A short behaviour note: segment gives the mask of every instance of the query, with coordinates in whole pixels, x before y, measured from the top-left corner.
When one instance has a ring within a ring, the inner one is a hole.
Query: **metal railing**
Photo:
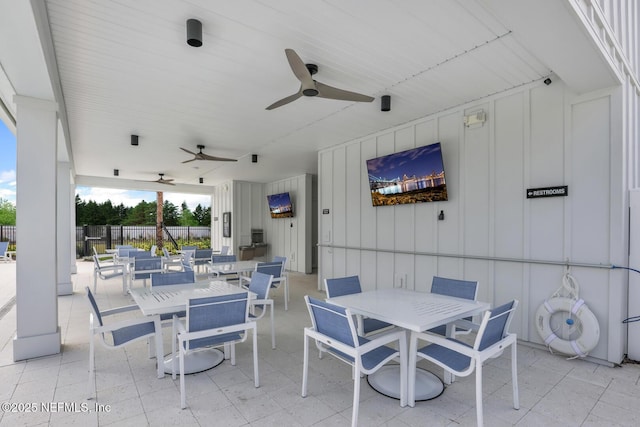
[[[12,225],[0,225],[0,241],[8,241],[9,243],[8,250],[15,251],[16,247],[16,226]]]
[[[94,245],[99,253],[104,253],[105,250],[114,248],[118,245],[130,245],[147,250],[156,243],[156,226],[89,225],[76,227],[76,249],[78,257],[88,256],[92,254],[92,249]],[[176,251],[181,245],[194,245],[205,248],[210,248],[211,232],[211,227],[193,226],[163,226],[163,240],[170,241]]]

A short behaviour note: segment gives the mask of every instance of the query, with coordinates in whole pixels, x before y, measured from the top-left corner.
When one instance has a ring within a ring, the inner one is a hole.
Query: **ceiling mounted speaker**
[[[190,46],[197,47],[202,46],[202,24],[199,20],[195,19],[188,19],[186,25],[187,23],[187,42]]]
[[[390,95],[383,95],[381,98],[381,111],[385,112],[390,111],[391,107]]]
[[[252,163],[257,163],[258,161],[258,155],[256,154],[252,154]]]
[[[119,171],[118,169],[114,169],[113,171],[113,175],[117,177],[118,175],[119,177]]]
[[[204,180],[201,176],[199,179],[199,183],[202,184],[204,183]]]
[[[138,140],[138,135],[131,135],[131,145],[133,146],[137,146],[139,145]]]

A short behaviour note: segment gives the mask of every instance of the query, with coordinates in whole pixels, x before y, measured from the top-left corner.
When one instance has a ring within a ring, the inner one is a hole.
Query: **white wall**
[[[313,175],[306,174],[282,180],[273,182],[264,185],[264,209],[262,209],[264,225],[264,237],[269,246],[268,251],[271,259],[275,255],[288,257],[288,270],[306,273],[311,273],[313,266],[313,234],[314,212],[312,208],[313,198]],[[266,205],[266,195],[289,192],[293,203],[294,217],[272,219]]]
[[[496,304],[516,297],[521,303],[512,328],[524,340],[542,344],[533,323],[533,317],[539,305],[560,286],[565,267],[553,262],[603,265],[626,265],[626,187],[622,137],[617,129],[621,94],[617,90],[580,96],[570,93],[558,78],[549,86],[539,83],[476,102],[319,152],[319,218],[320,258],[318,284],[325,278],[359,273],[364,289],[392,287],[406,277],[407,288],[429,291],[432,276],[436,274],[481,281],[478,298]],[[367,159],[438,141],[442,142],[449,201],[374,208],[371,203],[366,166]],[[620,322],[624,316],[626,274],[619,270],[574,266],[570,268],[581,287],[581,295],[600,321],[601,339],[590,356],[620,363],[624,350],[624,330]],[[568,184],[569,196],[526,200],[525,189]],[[487,123],[466,128],[462,117],[480,109],[487,113]],[[515,259],[552,262],[511,262]],[[445,215],[444,222],[437,219],[441,209]],[[321,215],[323,209],[330,209],[330,214]]]

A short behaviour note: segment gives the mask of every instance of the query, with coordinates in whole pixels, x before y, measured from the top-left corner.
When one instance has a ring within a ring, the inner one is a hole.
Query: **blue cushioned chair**
[[[274,313],[273,300],[269,298],[269,292],[272,286],[273,276],[255,271],[252,276],[248,288],[249,291],[256,294],[256,298],[251,300],[250,301],[250,318],[257,321],[263,317],[267,310],[267,306],[269,306],[271,327],[272,348],[276,349],[275,338]],[[259,314],[254,313],[257,308],[259,310]]]
[[[362,292],[358,275],[338,278],[325,279],[325,289],[327,293],[327,298],[331,298],[340,296],[353,294]],[[368,318],[362,318],[362,316],[357,316],[357,329],[360,335],[366,335],[380,331],[386,328],[392,327],[393,325],[376,319]]]
[[[236,255],[225,255],[211,254],[211,263],[234,263],[238,261]],[[239,276],[235,273],[231,273],[225,274],[226,273],[217,274],[217,278],[223,279],[227,281],[235,281],[239,280]]]
[[[416,348],[420,339],[429,342],[426,346],[419,348],[417,352],[409,355],[409,406],[415,406],[415,373],[417,357],[428,360],[443,368],[448,372],[458,376],[467,376],[476,371],[476,401],[477,425],[482,427],[483,423],[482,392],[482,370],[483,364],[487,359],[499,357],[507,346],[511,346],[511,365],[514,408],[519,410],[519,402],[517,378],[517,339],[516,334],[507,332],[518,302],[514,300],[484,313],[473,347],[456,339],[443,337],[436,334],[411,332],[412,348]]]
[[[146,281],[150,278],[152,273],[163,273],[162,259],[159,257],[151,257],[147,251],[146,255],[133,258],[132,270],[130,274],[130,288],[134,280],[143,280],[144,285],[146,288]]]
[[[467,299],[475,301],[477,299],[478,281],[473,281],[459,280],[434,276],[432,282],[431,293],[448,296]],[[459,334],[468,334],[473,330],[477,330],[479,326],[472,323],[472,318],[470,317],[452,323],[452,338]],[[447,325],[442,325],[431,329],[428,332],[436,333],[445,337]],[[456,329],[456,326],[461,327],[461,329]]]
[[[175,315],[173,320],[174,328],[174,335],[177,339],[179,358],[181,408],[186,408],[186,398],[184,376],[184,356],[191,351],[204,347],[230,346],[231,356],[231,364],[235,366],[235,344],[247,340],[249,329],[253,334],[254,387],[259,387],[258,354],[256,327],[256,322],[248,319],[248,292],[242,292],[236,294],[190,299],[187,304],[187,315],[185,321],[180,321]],[[173,338],[173,360],[176,360],[176,338]],[[174,363],[172,371],[174,379],[176,374]]]
[[[8,262],[12,261],[12,259],[7,252],[8,252],[8,248],[9,242],[7,241],[0,241],[0,261],[8,261]]]
[[[394,358],[399,357],[401,370],[400,387],[401,392],[400,403],[402,407],[406,406],[407,400],[407,364],[406,360],[407,348],[406,333],[402,331],[391,331],[387,333],[377,335],[370,339],[358,336],[353,320],[353,316],[349,310],[305,295],[305,300],[310,314],[313,326],[304,329],[304,352],[302,396],[306,397],[307,393],[309,350],[309,340],[314,339],[319,350],[328,352],[340,360],[354,367],[354,390],[352,416],[352,426],[357,426],[360,388],[360,374],[370,374],[376,371]],[[392,343],[397,343],[398,349],[388,347]]]
[[[212,249],[196,249],[194,255],[194,266],[197,268],[201,268],[199,267],[207,264],[211,261],[212,253]]]
[[[107,325],[103,324],[103,318],[115,314],[139,309],[136,305],[121,307],[108,310],[100,311],[93,295],[88,287],[86,287],[87,295],[91,310],[89,318],[90,331],[89,376],[89,398],[95,398],[95,361],[94,336],[98,335],[102,344],[105,348],[114,349],[120,348],[130,343],[144,339],[153,338],[155,342],[155,353],[157,361],[157,378],[164,378],[164,365],[161,361],[162,355],[162,330],[159,316],[148,316],[114,322]]]

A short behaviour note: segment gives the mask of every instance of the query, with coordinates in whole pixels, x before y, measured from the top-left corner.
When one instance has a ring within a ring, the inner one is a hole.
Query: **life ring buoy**
[[[536,313],[536,327],[540,335],[549,347],[563,354],[584,357],[596,346],[599,340],[599,324],[597,319],[582,299],[576,299],[561,297],[556,297],[545,301],[541,304]],[[581,334],[575,339],[571,340],[563,339],[557,336],[551,326],[551,319],[552,315],[559,312],[565,312],[570,315],[566,320],[567,324],[573,325],[572,315],[577,318],[580,323],[577,327]]]

